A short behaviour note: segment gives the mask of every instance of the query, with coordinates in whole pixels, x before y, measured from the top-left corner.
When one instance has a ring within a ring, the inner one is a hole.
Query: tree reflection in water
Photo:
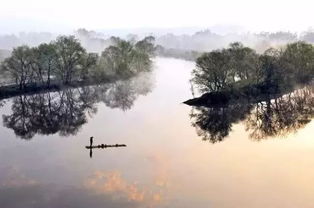
[[[152,85],[150,74],[145,72],[131,79],[119,81],[113,83],[95,86],[88,86],[79,88],[67,89],[58,92],[54,92],[31,95],[23,95],[13,98],[12,111],[12,115],[3,115],[3,124],[8,128],[13,129],[16,135],[23,139],[32,139],[36,134],[47,135],[58,133],[62,136],[75,135],[79,130],[81,126],[87,122],[87,116],[92,117],[97,111],[96,103],[101,102],[105,103],[109,108],[118,108],[124,111],[131,109],[138,96],[147,94],[151,91]]]
[[[269,99],[265,101],[253,104],[245,103],[237,103],[226,106],[209,106],[193,107],[192,111],[190,115],[192,122],[192,126],[196,127],[197,134],[202,137],[203,140],[207,140],[213,143],[223,141],[229,134],[232,129],[232,125],[237,123],[243,121],[251,139],[258,140],[274,137],[284,137],[306,126],[314,117],[314,86],[311,85],[274,99]]]
[[[245,120],[247,130],[250,132],[250,137],[253,139],[258,140],[271,137],[282,137],[286,136],[291,133],[295,132],[299,129],[303,128],[313,119],[314,115],[314,86],[309,86],[295,91],[273,100],[260,103],[256,104],[254,109],[247,117],[246,122]]]
[[[197,133],[204,140],[208,140],[213,143],[221,141],[228,136],[231,129],[233,123],[236,123],[244,119],[246,114],[250,112],[251,108],[249,105],[235,104],[227,107],[226,106],[220,107],[209,107],[211,108],[203,107],[194,107],[190,116],[192,120],[192,126],[196,127]]]

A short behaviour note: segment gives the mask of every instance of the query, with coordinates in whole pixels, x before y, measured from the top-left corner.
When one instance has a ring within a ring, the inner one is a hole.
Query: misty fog
[[[152,35],[156,37],[156,44],[164,48],[168,52],[158,55],[175,56],[174,54],[183,54],[189,53],[192,51],[202,53],[200,52],[210,51],[228,46],[231,42],[241,42],[246,46],[250,47],[261,53],[271,47],[279,47],[291,42],[299,41],[305,41],[310,43],[314,43],[314,31],[309,29],[309,30],[299,33],[286,31],[253,33],[249,32],[245,32],[231,33],[232,26],[227,34],[215,33],[208,29],[201,30],[192,34],[185,30],[180,33],[173,29],[168,31],[174,31],[174,33],[165,33],[164,29],[161,34],[157,29],[151,31],[147,30],[141,31],[137,34],[131,33],[127,33],[127,30],[120,30],[120,32],[116,32],[115,35],[126,39],[135,41],[138,40],[146,35]],[[8,34],[0,36],[0,60],[2,60],[8,56],[13,48],[23,45],[36,46],[42,43],[47,43],[51,41],[61,34],[45,32],[23,32],[16,34]],[[79,39],[83,47],[87,49],[87,51],[99,53],[112,44],[111,36],[108,32],[99,32],[82,28],[74,31],[71,35],[75,35],[75,37]],[[188,56],[194,56],[189,54]]]

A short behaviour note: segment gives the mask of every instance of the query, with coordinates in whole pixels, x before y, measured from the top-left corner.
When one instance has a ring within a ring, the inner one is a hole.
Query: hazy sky
[[[313,8],[314,4],[309,0],[198,0],[26,0],[1,0],[0,5],[0,33],[8,33],[22,31],[69,31],[83,27],[89,29],[140,28],[199,27],[209,27],[215,25],[233,25],[242,26],[246,29],[256,31],[262,31],[287,30],[296,31],[305,30],[314,25],[314,15]]]

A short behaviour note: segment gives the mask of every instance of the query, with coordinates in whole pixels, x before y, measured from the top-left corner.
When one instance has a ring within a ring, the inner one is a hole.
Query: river
[[[0,110],[0,143],[0,208],[36,207],[45,208],[65,207],[70,208],[102,207],[111,208],[131,207],[182,208],[194,207],[201,208],[238,208],[248,207],[252,208],[277,207],[293,208],[298,207],[307,208],[314,207],[314,135],[314,122],[312,121],[292,132],[283,136],[275,136],[264,139],[253,139],[244,122],[235,122],[223,141],[213,143],[203,140],[190,118],[192,111],[191,107],[181,103],[192,97],[189,81],[194,63],[177,59],[155,58],[154,69],[151,74],[125,85],[117,86],[110,92],[97,99],[89,106],[74,99],[68,99],[75,106],[65,109],[78,118],[74,128],[68,119],[52,121],[50,128],[38,127],[45,121],[34,119],[41,116],[36,109],[20,122],[16,122],[25,110],[25,106],[14,105],[14,99],[7,99]],[[84,147],[90,145],[90,136],[93,136],[93,145],[108,144],[125,144],[127,147],[93,148],[92,153]],[[74,114],[76,104],[84,110]],[[30,100],[26,100],[27,105],[35,106]]]

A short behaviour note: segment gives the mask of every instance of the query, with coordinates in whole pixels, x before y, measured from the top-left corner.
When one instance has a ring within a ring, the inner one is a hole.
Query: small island
[[[192,87],[203,94],[201,97],[188,100],[183,103],[194,106],[212,106],[227,105],[236,102],[247,102],[254,103],[273,98],[279,97],[284,94],[292,91],[297,88],[308,84],[313,80],[314,74],[314,49],[313,45],[301,41],[285,45],[287,46],[278,49],[272,48],[266,50],[263,54],[259,54],[251,48],[245,47],[240,43],[232,43],[229,48],[214,51],[207,53],[203,53],[196,61],[196,67],[192,73],[193,78],[191,79]]]
[[[314,116],[314,90],[313,86],[314,68],[314,45],[303,42],[295,42],[278,49],[270,48],[262,54],[259,54],[252,49],[244,46],[240,43],[232,43],[229,48],[202,54],[196,61],[196,68],[192,71],[192,93],[194,93],[195,88],[202,96],[185,101],[184,103],[193,107],[190,114],[192,124],[196,129],[197,133],[202,139],[213,143],[220,142],[227,138],[232,129],[233,124],[241,122],[245,123],[245,128],[249,133],[250,138],[254,140],[259,140],[271,137],[283,137],[288,134],[306,126],[311,121]]]

